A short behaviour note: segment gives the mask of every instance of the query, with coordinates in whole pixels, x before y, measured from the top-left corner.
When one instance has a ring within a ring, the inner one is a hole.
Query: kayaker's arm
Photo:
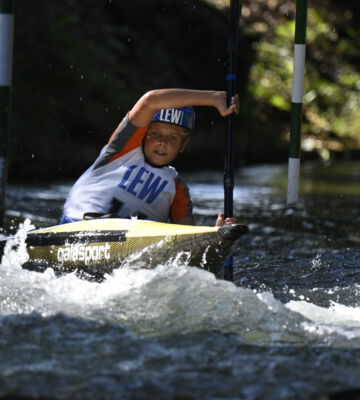
[[[215,107],[219,112],[221,116],[225,117],[233,113],[239,113],[239,103],[237,95],[232,98],[231,106],[227,107],[227,94],[223,91],[197,90],[183,89],[157,89],[145,93],[137,102],[129,113],[128,117],[131,123],[138,127],[148,126],[153,118],[155,111],[166,108],[175,108],[189,106],[208,106]]]

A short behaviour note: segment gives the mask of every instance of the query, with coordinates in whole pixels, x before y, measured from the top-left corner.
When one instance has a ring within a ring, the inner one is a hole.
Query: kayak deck
[[[180,225],[133,219],[108,218],[110,219],[94,219],[53,226],[28,232],[26,242],[29,259],[22,267],[33,270],[42,271],[49,267],[54,268],[55,272],[61,274],[75,271],[99,279],[112,271],[125,265],[141,268],[151,268],[159,264],[171,263],[197,266],[216,273],[227,258],[231,256],[233,250],[241,236],[248,231],[247,226],[238,224],[215,227]]]

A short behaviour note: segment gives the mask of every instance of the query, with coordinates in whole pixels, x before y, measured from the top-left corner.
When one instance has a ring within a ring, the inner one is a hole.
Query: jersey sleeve
[[[185,182],[181,180],[178,176],[175,180],[176,193],[172,204],[170,210],[170,216],[172,223],[183,217],[188,216],[192,217],[193,207],[192,202],[190,198],[189,189]]]
[[[144,137],[148,127],[143,127],[139,128],[132,124],[126,116],[121,122],[112,134],[108,143],[105,147],[104,150],[94,166],[94,170],[95,169],[109,163],[134,149],[140,145]]]

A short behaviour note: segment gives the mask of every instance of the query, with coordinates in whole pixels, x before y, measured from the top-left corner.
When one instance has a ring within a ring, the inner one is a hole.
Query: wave
[[[215,331],[238,336],[242,343],[256,345],[268,345],[291,344],[295,345],[322,344],[336,346],[360,345],[360,308],[348,306],[332,302],[329,308],[319,306],[305,300],[282,302],[275,298],[270,291],[259,293],[255,290],[239,287],[231,283],[216,278],[213,274],[194,266],[176,265],[170,262],[151,269],[133,268],[131,264],[123,265],[105,278],[102,284],[81,279],[74,273],[57,277],[51,267],[42,273],[30,271],[21,268],[21,264],[26,260],[26,248],[24,244],[26,233],[32,227],[30,221],[25,221],[20,227],[14,239],[18,244],[16,251],[10,243],[2,261],[0,271],[0,307],[1,317],[11,315],[36,313],[46,318],[61,313],[71,317],[88,319],[102,323],[119,324],[140,335],[166,335],[207,331]]]

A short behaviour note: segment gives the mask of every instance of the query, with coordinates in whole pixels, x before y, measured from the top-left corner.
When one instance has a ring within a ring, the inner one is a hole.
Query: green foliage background
[[[45,0],[16,0],[15,23],[14,72],[12,98],[13,109],[10,157],[10,178],[55,179],[75,178],[90,165],[118,123],[139,97],[148,90],[161,87],[181,87],[224,90],[225,84],[229,1],[216,0],[64,0],[60,2]],[[239,39],[238,88],[241,99],[242,112],[236,123],[235,161],[237,166],[250,163],[281,162],[287,160],[290,110],[295,0],[246,0],[243,5]],[[303,134],[304,158],[318,156],[327,159],[335,154],[356,154],[360,147],[360,95],[359,54],[360,30],[359,26],[360,5],[349,1],[313,0],[309,2]],[[197,129],[186,152],[178,161],[178,168],[223,168],[225,123],[215,110],[197,108]]]

